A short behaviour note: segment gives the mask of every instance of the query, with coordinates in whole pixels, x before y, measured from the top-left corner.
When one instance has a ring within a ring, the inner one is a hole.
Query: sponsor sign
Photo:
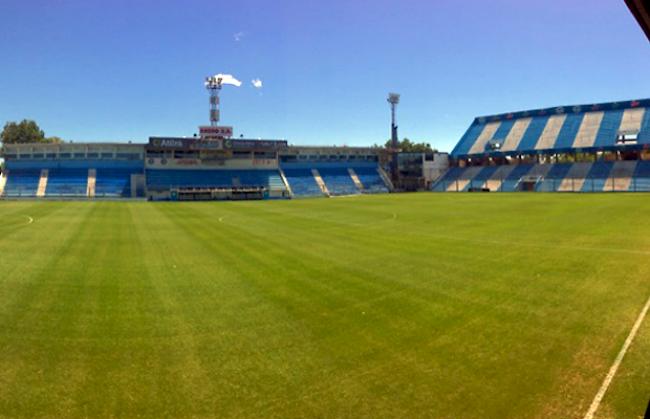
[[[229,126],[200,126],[199,131],[200,137],[205,139],[210,138],[228,138],[232,137],[233,133],[233,127]]]
[[[167,149],[202,150],[271,150],[273,151],[285,149],[289,146],[287,140],[258,140],[236,139],[207,139],[163,137],[150,137],[149,142],[149,147]]]
[[[227,149],[241,150],[241,149],[264,150],[277,150],[284,149],[288,147],[288,142],[283,140],[236,140],[228,139],[224,141],[224,148]]]
[[[150,138],[149,144],[154,147],[163,148],[186,148],[189,140],[180,138]]]
[[[191,138],[178,138],[156,137],[151,137],[149,140],[149,146],[154,148],[173,149],[196,150],[221,150],[223,146],[222,140],[202,140]]]

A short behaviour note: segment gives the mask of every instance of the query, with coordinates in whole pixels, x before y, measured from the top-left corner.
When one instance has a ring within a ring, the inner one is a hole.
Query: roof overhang
[[[650,40],[650,0],[625,0],[626,3],[631,12],[634,16],[649,40]]]

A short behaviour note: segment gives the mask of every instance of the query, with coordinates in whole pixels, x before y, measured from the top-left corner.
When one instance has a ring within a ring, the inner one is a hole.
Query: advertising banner
[[[232,137],[233,133],[233,127],[229,126],[199,126],[199,134],[202,139],[217,138],[228,138]]]

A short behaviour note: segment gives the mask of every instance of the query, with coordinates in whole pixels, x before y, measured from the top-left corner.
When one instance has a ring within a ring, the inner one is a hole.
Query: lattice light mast
[[[391,107],[391,152],[392,156],[391,161],[391,175],[394,181],[398,181],[398,151],[399,145],[396,121],[396,107],[399,102],[400,95],[396,93],[390,93],[387,100]]]
[[[205,85],[210,94],[210,110],[209,112],[210,126],[217,126],[220,118],[219,102],[220,102],[219,94],[223,85],[223,78],[215,76],[211,76],[206,78]]]
[[[241,87],[241,82],[233,76],[229,74],[220,74],[222,73],[207,77],[206,76],[205,85],[206,89],[210,92],[210,126],[215,127],[217,126],[220,119],[220,115],[219,104],[220,104],[219,93],[224,85],[231,85],[237,87]]]

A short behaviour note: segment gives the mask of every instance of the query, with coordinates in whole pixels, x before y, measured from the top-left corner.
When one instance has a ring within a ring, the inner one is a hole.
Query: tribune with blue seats
[[[650,157],[647,148],[650,143],[650,99],[630,101],[558,107],[501,114],[475,118],[470,126],[450,154],[450,168],[431,188],[435,191],[465,191],[475,189],[476,185],[483,184],[485,189],[502,192],[530,191],[549,192],[619,192],[648,190],[650,175],[646,170]]]

